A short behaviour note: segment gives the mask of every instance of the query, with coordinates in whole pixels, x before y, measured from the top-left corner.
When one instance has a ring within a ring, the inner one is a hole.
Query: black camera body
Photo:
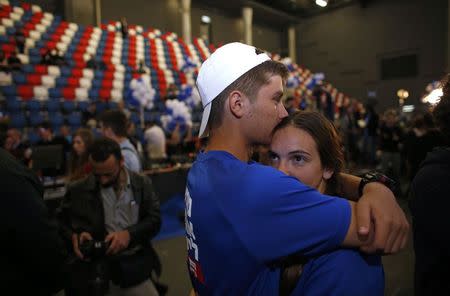
[[[109,242],[101,241],[89,240],[85,240],[79,247],[80,251],[86,259],[90,259],[94,260],[99,259],[105,256],[108,248],[110,244]]]

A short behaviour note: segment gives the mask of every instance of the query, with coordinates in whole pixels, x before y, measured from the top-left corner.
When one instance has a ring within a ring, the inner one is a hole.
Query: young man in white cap
[[[189,271],[195,292],[201,295],[279,295],[280,269],[278,265],[284,257],[295,254],[309,258],[344,247],[359,247],[368,252],[381,251],[387,253],[398,252],[406,243],[409,226],[403,212],[398,206],[392,193],[387,187],[373,181],[363,188],[363,195],[357,204],[343,199],[323,195],[277,170],[249,161],[250,148],[256,144],[269,144],[273,128],[288,114],[281,102],[284,83],[288,73],[285,66],[272,60],[264,53],[251,46],[239,43],[230,43],[216,50],[203,64],[198,74],[197,83],[204,107],[204,111],[200,129],[200,136],[210,135],[205,152],[200,153],[189,173],[185,197]],[[347,176],[346,185],[351,192],[358,192],[359,179]],[[325,287],[321,291],[333,292]],[[300,281],[299,286],[306,285]]]

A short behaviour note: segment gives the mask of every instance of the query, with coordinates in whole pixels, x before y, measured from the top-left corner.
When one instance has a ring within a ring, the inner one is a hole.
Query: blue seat
[[[108,104],[108,108],[110,109],[114,109],[112,110],[117,109],[118,109],[118,103],[113,101],[109,101]]]
[[[44,109],[50,113],[54,113],[55,112],[60,111],[60,103],[58,99],[52,99],[45,101],[44,105]]]
[[[29,116],[30,124],[31,126],[36,127],[43,123],[44,121],[44,119],[41,113],[39,112],[31,112]]]
[[[40,111],[41,107],[41,103],[37,100],[31,99],[33,100],[30,100],[25,103],[26,107],[29,111],[36,112]]]
[[[70,114],[69,115],[67,119],[70,126],[74,129],[76,129],[80,127],[81,125],[82,117],[81,119],[81,114],[79,112],[75,112]]]
[[[87,101],[82,101],[78,102],[78,110],[82,112],[86,111],[89,105],[89,102]]]
[[[60,76],[62,77],[58,77],[55,81],[55,83],[56,87],[60,87],[58,88],[65,87],[67,84],[67,79],[68,78]]]
[[[32,131],[29,131],[27,135],[28,141],[31,145],[33,145],[40,141],[40,137],[34,130],[30,130]]]
[[[26,77],[23,73],[17,72],[13,72],[12,79],[13,77],[13,83],[18,84],[25,84],[26,82]]]
[[[129,118],[131,122],[132,122],[136,125],[138,125],[140,123],[140,119],[137,113],[133,112],[130,114],[130,118]]]
[[[31,64],[24,64],[23,66],[22,64],[22,69],[24,73],[33,73],[34,71],[34,66]],[[30,55],[31,54],[31,50],[33,49],[28,50],[30,51]]]
[[[60,67],[60,70],[61,76],[65,77],[69,77],[70,76],[72,72],[70,68],[68,67]]]
[[[10,98],[15,98],[16,96],[16,86],[14,85],[8,85],[6,86],[2,86],[1,89],[5,97]]]
[[[49,116],[49,121],[54,130],[60,129],[58,128],[64,123],[64,119],[63,115],[59,112],[55,112],[53,113],[49,113],[48,118]]]
[[[27,125],[27,121],[23,113],[16,113],[11,115],[10,126],[14,128],[22,129],[23,128]]]
[[[102,83],[101,79],[94,79],[92,82],[92,87],[95,88],[101,88]]]
[[[49,96],[50,98],[54,98],[58,99],[62,97],[62,93],[60,88],[51,88],[48,90]]]
[[[21,101],[20,101],[16,99],[8,99],[6,102],[6,109],[8,112],[15,113],[20,111],[21,109]]]
[[[62,108],[64,112],[69,113],[73,112],[75,109],[75,105],[73,101],[69,101],[65,100],[62,104]]]
[[[100,101],[99,100],[96,104],[96,110],[97,114],[100,114],[107,109],[108,106],[107,103]]]
[[[88,93],[88,96],[91,101],[97,101],[99,97],[99,89],[93,88],[91,88]]]

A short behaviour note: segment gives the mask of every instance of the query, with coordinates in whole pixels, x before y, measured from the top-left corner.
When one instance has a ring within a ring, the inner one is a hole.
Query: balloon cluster
[[[179,100],[185,103],[191,110],[198,106],[201,102],[201,100],[200,95],[196,87],[187,84],[183,84],[180,89],[179,95],[178,96]]]
[[[128,97],[129,101],[132,105],[139,106],[143,106],[147,109],[152,109],[154,105],[155,91],[151,86],[150,79],[148,75],[143,75],[143,76],[131,80],[130,87],[131,93]]]
[[[173,100],[167,100],[165,104],[166,108],[165,113],[161,117],[161,122],[164,129],[168,132],[172,132],[178,124],[183,131],[187,127],[192,126],[192,121],[191,112],[185,103],[181,101],[175,99]]]

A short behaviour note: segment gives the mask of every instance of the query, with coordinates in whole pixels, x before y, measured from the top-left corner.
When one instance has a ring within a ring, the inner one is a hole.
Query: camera
[[[79,247],[80,251],[86,259],[89,259],[94,260],[99,259],[105,256],[110,243],[108,242],[102,241],[88,240],[81,243]]]

